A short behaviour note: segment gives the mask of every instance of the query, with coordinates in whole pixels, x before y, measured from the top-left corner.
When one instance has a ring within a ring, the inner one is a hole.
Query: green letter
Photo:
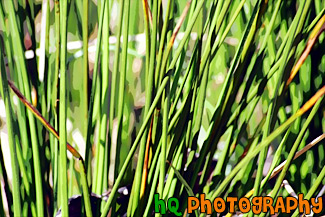
[[[179,204],[179,202],[177,198],[172,198],[174,197],[170,198],[169,198],[167,202],[168,203],[168,207],[169,211],[173,213],[177,216],[181,216],[181,214],[182,213],[178,212]],[[176,203],[175,204],[173,207],[172,202]]]
[[[155,213],[167,214],[166,213],[166,208],[164,200],[160,199],[159,198],[159,194],[155,194],[154,196],[155,208]],[[160,209],[159,207],[160,205]]]

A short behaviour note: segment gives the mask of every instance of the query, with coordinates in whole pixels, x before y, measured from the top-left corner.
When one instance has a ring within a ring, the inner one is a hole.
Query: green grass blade
[[[6,108],[5,110],[6,114],[8,134],[10,153],[11,162],[12,176],[13,180],[12,181],[13,206],[13,212],[15,216],[18,216],[21,212],[21,208],[20,187],[19,189],[20,183],[20,178],[17,158],[15,141],[14,136],[13,119],[12,115],[13,113],[10,100],[9,88],[8,88],[6,71],[5,70],[2,51],[0,51],[0,61],[1,69],[0,67],[1,74],[0,91],[5,103]]]
[[[59,154],[60,158],[59,163],[60,161],[59,174],[59,180],[58,184],[60,187],[60,200],[62,216],[69,216],[68,201],[67,164],[67,146],[66,148],[67,140],[67,130],[66,126],[67,116],[67,80],[67,71],[66,64],[67,44],[67,1],[60,1],[60,18],[61,22],[60,29],[60,39],[61,43],[60,54],[60,94],[59,100],[60,98],[59,109],[59,130],[61,137],[59,142],[60,152]]]

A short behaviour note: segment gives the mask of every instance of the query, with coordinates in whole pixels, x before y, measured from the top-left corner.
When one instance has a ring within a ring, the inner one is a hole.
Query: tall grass
[[[325,1],[237,0],[152,0],[132,1],[128,0],[68,1],[49,0],[37,1],[11,1],[1,0],[0,5],[0,62],[1,68],[0,95],[1,114],[0,119],[1,143],[0,162],[1,196],[0,216],[56,216],[58,212],[63,216],[163,216],[154,212],[154,194],[159,193],[159,199],[178,198],[180,203],[179,212],[187,216],[187,197],[205,193],[207,198],[234,196],[248,198],[268,194],[275,198],[290,195],[282,184],[287,181],[296,194],[303,193],[307,199],[321,195],[325,177],[324,166],[325,153],[323,144],[325,125],[324,113],[325,73],[324,37],[325,23]],[[280,216],[299,215],[296,209],[290,214],[279,213]],[[226,210],[221,216],[234,216]],[[198,210],[193,216],[206,216]],[[268,212],[259,216],[271,216]],[[252,212],[243,215],[253,216]]]

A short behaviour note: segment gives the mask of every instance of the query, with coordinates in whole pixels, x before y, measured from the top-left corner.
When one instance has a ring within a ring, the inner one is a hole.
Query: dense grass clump
[[[36,1],[14,0],[0,0],[0,128],[1,136],[0,167],[1,191],[0,216],[128,216],[162,216],[155,212],[155,196],[166,201],[172,197],[178,198],[180,215],[189,217],[186,198],[204,193],[207,199],[230,196],[251,198],[268,195],[274,198],[303,194],[306,199],[323,196],[325,183],[324,113],[325,73],[325,11],[325,0],[282,1],[278,0],[141,0],[43,0]],[[236,213],[228,213],[228,208],[220,215],[214,211],[211,216],[254,216],[253,212],[243,213],[236,206]],[[290,214],[278,213],[279,216],[299,216],[298,210],[293,210]],[[207,216],[198,210],[190,216]],[[262,212],[259,216],[272,216]],[[175,216],[172,212],[165,216]]]

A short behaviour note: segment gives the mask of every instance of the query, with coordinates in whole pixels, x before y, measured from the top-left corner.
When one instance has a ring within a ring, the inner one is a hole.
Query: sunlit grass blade
[[[66,148],[67,140],[67,129],[66,125],[67,119],[67,107],[68,103],[67,98],[67,69],[66,65],[67,61],[66,59],[67,51],[67,1],[60,1],[60,39],[61,43],[60,54],[60,80],[59,103],[59,131],[61,135],[61,139],[59,141],[59,159],[60,164],[59,171],[59,180],[58,184],[60,188],[60,199],[61,211],[63,216],[69,216],[68,201],[68,189],[67,166],[67,146]]]
[[[83,49],[83,94],[82,94],[84,98],[83,97],[82,103],[84,111],[85,118],[87,118],[88,102],[88,77],[89,79],[88,64],[89,60],[88,59],[88,23],[89,5],[89,1],[87,0],[83,0],[83,6],[82,4],[83,9],[82,28]],[[86,133],[86,129],[85,132],[83,133]],[[87,125],[84,126],[87,127]]]
[[[299,59],[291,71],[291,72],[286,84],[288,86],[291,82],[299,70],[309,54],[312,48],[316,42],[321,33],[325,30],[325,14],[318,22],[311,33],[309,39],[308,39],[306,47],[304,51],[301,55]]]
[[[92,85],[90,97],[89,102],[88,112],[87,125],[86,143],[85,152],[86,153],[85,160],[85,164],[86,168],[90,171],[91,167],[90,168],[91,154],[91,134],[93,131],[93,110],[95,97],[98,72],[99,62],[99,56],[101,48],[101,44],[103,27],[103,23],[105,11],[105,4],[108,2],[105,0],[102,2],[98,26],[98,35],[96,45],[95,60],[93,72]],[[86,179],[90,180],[90,176]]]
[[[94,173],[98,175],[93,183],[94,192],[99,194],[102,192],[107,190],[108,186],[107,187],[108,180],[105,178],[103,178],[104,173],[104,168],[107,168],[107,163],[105,160],[105,155],[108,156],[109,154],[109,145],[112,141],[107,141],[107,121],[109,110],[109,90],[108,92],[109,84],[109,47],[108,49],[109,41],[109,31],[103,31],[102,42],[103,42],[101,63],[102,67],[101,72],[101,89],[100,106],[99,129],[100,127],[99,134],[99,138],[96,145],[96,162],[95,169]],[[104,4],[105,10],[104,18],[103,23],[103,29],[109,28],[109,17],[108,4]]]

